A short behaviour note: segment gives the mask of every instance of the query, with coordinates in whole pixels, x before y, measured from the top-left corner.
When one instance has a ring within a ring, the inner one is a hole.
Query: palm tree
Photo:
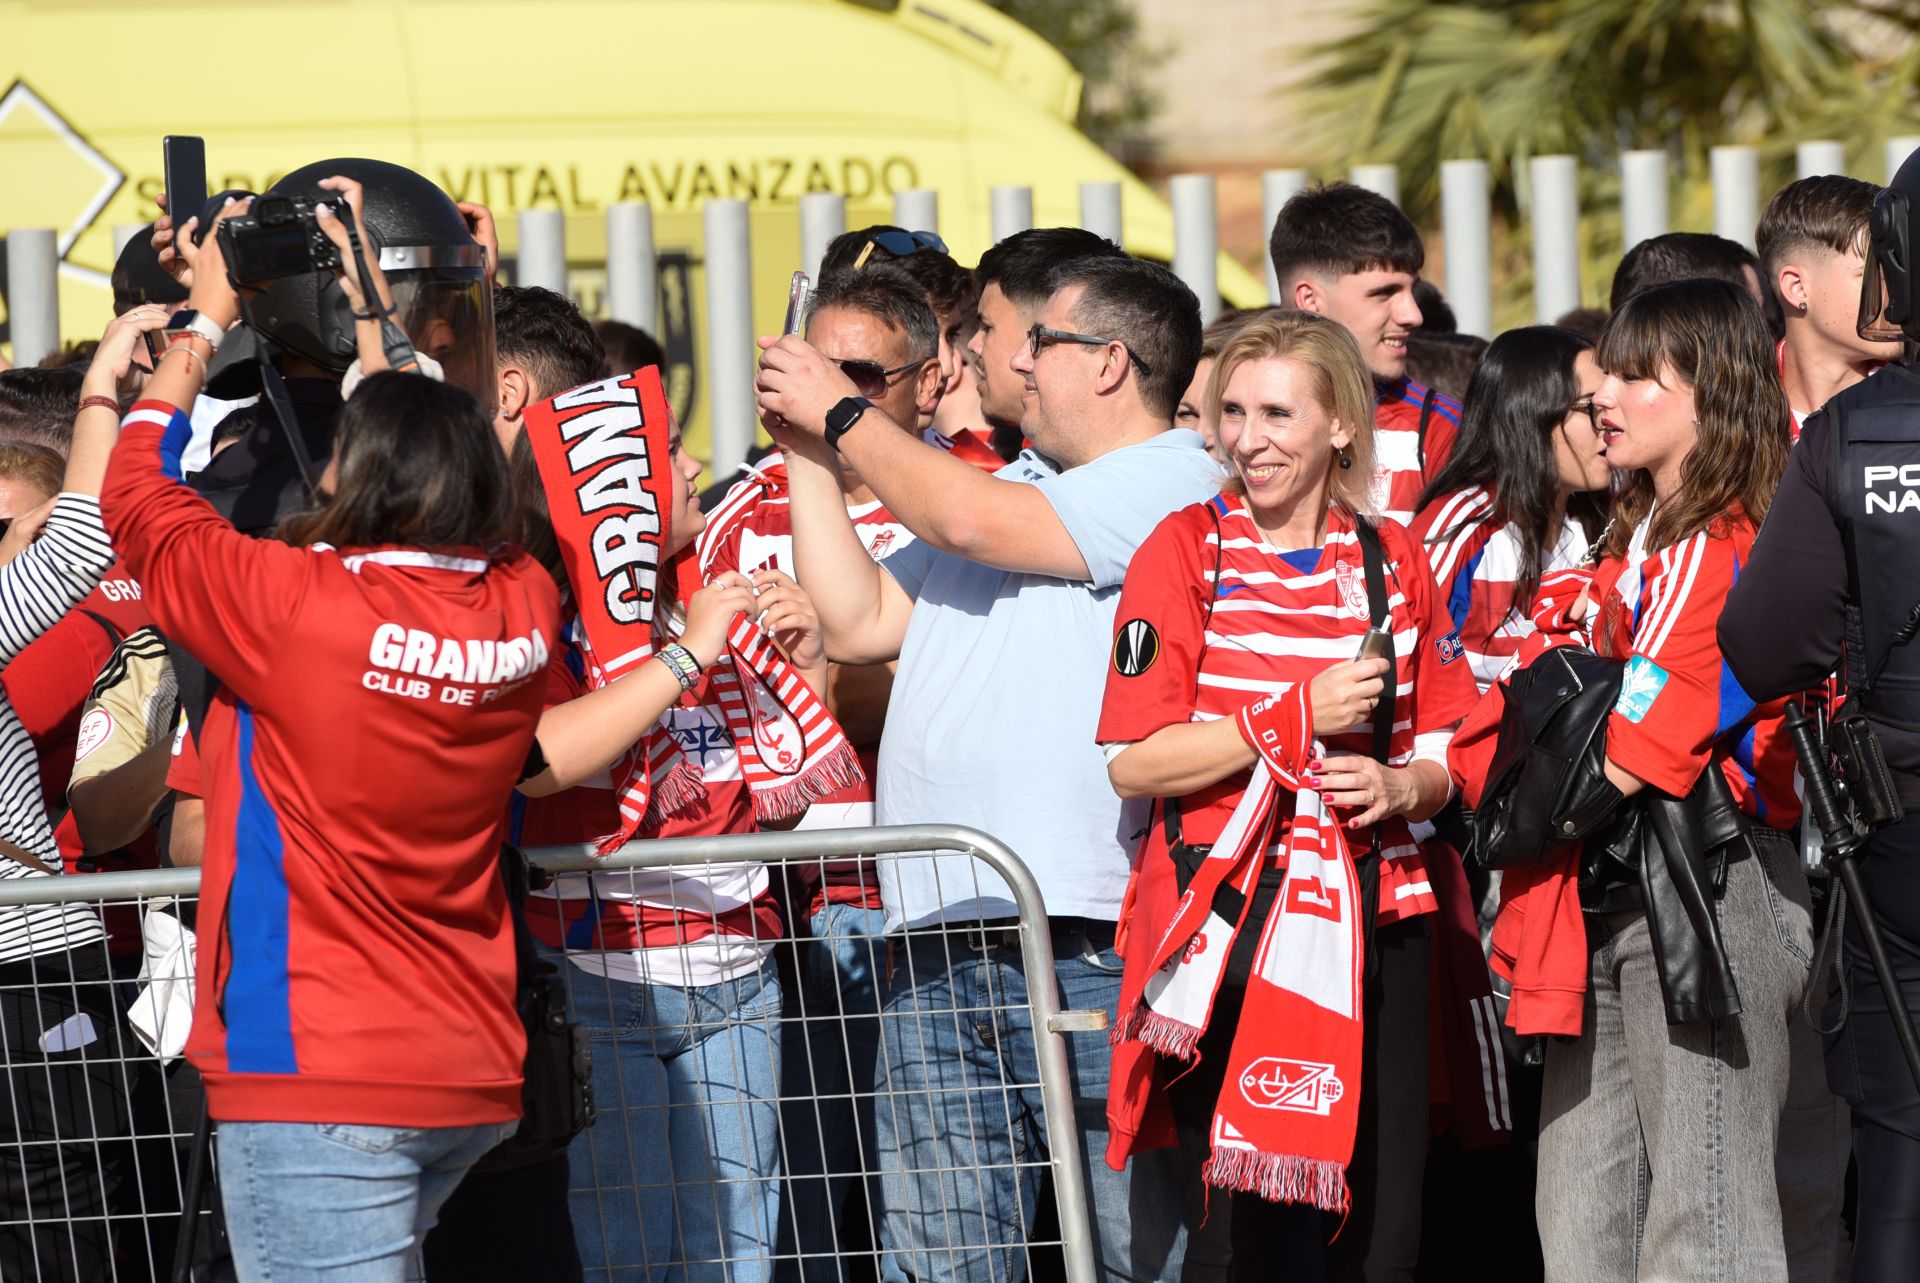
[[[1890,30],[1912,30],[1905,10],[1806,0],[1372,0],[1357,32],[1319,50],[1322,62],[1307,83],[1304,105],[1319,156],[1329,163],[1390,162],[1400,167],[1403,197],[1416,215],[1429,212],[1437,199],[1439,162],[1473,156],[1489,161],[1496,187],[1511,210],[1517,175],[1531,155],[1570,152],[1602,168],[1627,147],[1673,146],[1683,166],[1702,162],[1712,143],[1813,137],[1795,128],[1816,106],[1856,101],[1861,49]]]

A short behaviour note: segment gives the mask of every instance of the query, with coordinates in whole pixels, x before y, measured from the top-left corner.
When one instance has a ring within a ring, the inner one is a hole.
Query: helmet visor
[[[1907,337],[1905,328],[1913,323],[1913,282],[1907,199],[1903,192],[1888,190],[1877,196],[1869,221],[1869,237],[1856,330],[1860,337],[1873,342],[1899,341]]]
[[[465,388],[487,407],[496,399],[493,301],[480,246],[388,246],[381,250],[381,266],[393,293],[397,324],[406,332],[417,351],[441,364],[446,381]]]

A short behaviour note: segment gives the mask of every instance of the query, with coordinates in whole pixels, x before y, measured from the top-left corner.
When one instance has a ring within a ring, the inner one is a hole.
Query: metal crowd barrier
[[[640,842],[602,861],[582,852],[529,851],[552,886],[527,904],[537,934],[564,940],[570,1014],[590,1029],[597,1117],[570,1150],[570,1206],[588,1280],[675,1279],[781,1283],[946,1279],[1007,1283],[1033,1277],[1092,1283],[1094,1268],[1086,1179],[1068,1069],[1067,1033],[1105,1040],[1103,1013],[1061,1011],[1051,941],[1039,888],[1018,858],[994,837],[953,825],[924,825]],[[198,870],[165,870],[0,882],[0,915],[17,906],[84,902],[109,921],[114,940],[0,969],[0,1059],[10,1111],[0,1115],[0,1209],[0,1262],[0,1279],[169,1280],[201,1097],[192,1066],[156,1051],[147,1039],[183,1041],[179,1009],[148,1001],[135,1013],[142,924],[153,913],[190,916]],[[843,883],[935,859],[934,872],[966,900],[990,873],[1009,887],[1018,918],[884,932],[878,915],[830,910],[818,936],[808,926],[809,890],[833,864]],[[646,940],[646,984],[597,933],[633,888],[679,913],[678,936],[726,974],[669,977],[674,941]],[[729,906],[765,885],[782,900],[782,931],[730,936]],[[208,1197],[199,1237],[202,1262],[218,1254],[217,1197]],[[955,1077],[963,1033],[973,1034],[972,1076]],[[204,1266],[192,1276],[201,1283],[228,1277]]]

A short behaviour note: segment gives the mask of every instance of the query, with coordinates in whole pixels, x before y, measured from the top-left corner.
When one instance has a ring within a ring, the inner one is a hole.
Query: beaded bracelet
[[[677,642],[657,650],[653,657],[662,662],[675,677],[683,691],[690,691],[698,684],[702,666],[689,649]]]

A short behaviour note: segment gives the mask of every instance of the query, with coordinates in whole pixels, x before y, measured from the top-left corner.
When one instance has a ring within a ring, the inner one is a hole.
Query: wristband
[[[674,676],[683,691],[691,691],[699,682],[703,666],[687,647],[678,643],[673,643],[655,652],[653,658],[661,661]]]
[[[118,416],[121,412],[120,404],[117,398],[101,395],[90,395],[82,398],[77,409],[82,411],[95,406],[111,410]]]

